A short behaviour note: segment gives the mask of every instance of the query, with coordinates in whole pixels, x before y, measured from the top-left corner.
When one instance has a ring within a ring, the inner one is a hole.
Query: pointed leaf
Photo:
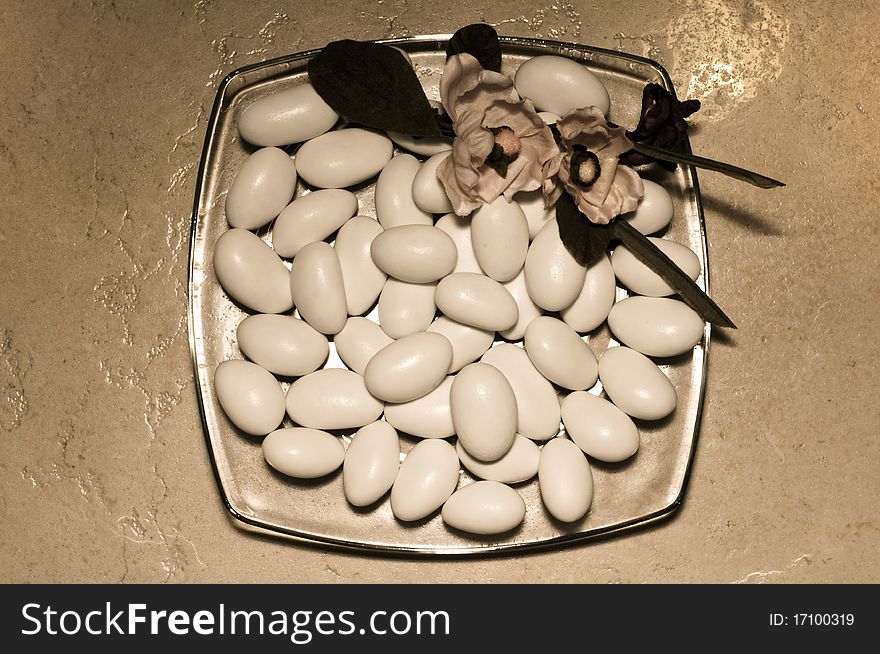
[[[755,186],[766,189],[786,186],[783,182],[776,180],[754,172],[725,163],[702,157],[671,151],[641,143],[634,143],[633,150],[647,156],[666,161],[693,166],[722,173],[737,180],[746,182]]]
[[[446,53],[448,58],[456,54],[466,53],[475,57],[484,69],[501,72],[502,55],[497,33],[494,28],[486,24],[472,24],[461,28],[451,37],[447,45]]]
[[[331,42],[308,63],[308,75],[313,86],[322,99],[336,111],[352,121],[372,128],[399,132],[413,136],[440,136],[434,112],[412,67],[399,51],[386,45],[348,40]]]

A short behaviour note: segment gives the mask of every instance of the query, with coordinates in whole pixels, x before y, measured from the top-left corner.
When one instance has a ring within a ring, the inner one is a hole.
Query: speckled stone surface
[[[0,237],[0,581],[252,582],[856,582],[879,581],[880,405],[877,401],[880,280],[877,159],[880,88],[876,83],[876,6],[871,2],[749,0],[511,2],[403,0],[245,3],[212,1],[148,3],[123,1],[3,3],[0,13],[3,92],[0,96],[0,176],[4,191]],[[665,64],[682,94],[705,102],[691,139],[696,152],[752,167],[789,183],[783,190],[761,191],[710,173],[700,174],[709,230],[714,296],[740,327],[713,339],[705,417],[685,507],[672,521],[620,538],[541,554],[482,560],[406,560],[332,553],[247,534],[234,528],[219,501],[198,419],[186,331],[186,253],[195,170],[217,82],[235,67],[345,38],[363,39],[445,32],[482,19],[502,32],[575,41],[650,56]]]

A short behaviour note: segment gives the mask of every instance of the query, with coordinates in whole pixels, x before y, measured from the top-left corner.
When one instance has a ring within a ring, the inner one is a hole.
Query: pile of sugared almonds
[[[545,210],[541,191],[518,194],[510,204],[502,197],[465,218],[455,215],[435,171],[451,148],[444,138],[415,139],[353,127],[334,128],[339,117],[306,82],[256,100],[241,112],[238,127],[242,140],[259,147],[239,166],[225,200],[229,228],[215,243],[213,263],[217,279],[230,298],[252,313],[237,326],[237,342],[245,359],[221,362],[215,373],[215,393],[230,422],[247,434],[265,436],[261,451],[273,469],[295,478],[319,478],[341,468],[347,501],[358,508],[378,503],[389,492],[393,515],[404,522],[424,519],[442,507],[442,520],[455,529],[474,534],[502,534],[523,522],[526,504],[513,486],[537,476],[543,503],[555,520],[577,522],[587,514],[594,496],[589,458],[620,463],[637,453],[640,437],[634,419],[659,420],[676,409],[676,392],[664,373],[649,357],[671,357],[688,352],[703,338],[704,321],[682,301],[670,298],[674,291],[622,246],[587,268],[577,263],[560,240],[553,209]],[[586,103],[608,108],[607,91],[585,67],[560,57],[536,57],[522,66],[515,85],[552,122],[558,114]],[[645,235],[663,230],[673,218],[672,200],[664,187],[645,179],[645,193],[637,211],[624,217]],[[654,242],[694,280],[701,274],[699,258],[687,247],[659,237]],[[599,360],[584,337],[606,321],[621,346],[606,349]],[[358,214],[358,197],[350,191],[375,178],[375,216]],[[330,354],[330,342],[346,368],[324,368]],[[478,481],[458,489],[461,465]],[[615,303],[617,281],[635,295]],[[417,443],[402,458],[400,437]],[[278,146],[302,143],[293,158]],[[295,426],[280,428],[286,414]]]

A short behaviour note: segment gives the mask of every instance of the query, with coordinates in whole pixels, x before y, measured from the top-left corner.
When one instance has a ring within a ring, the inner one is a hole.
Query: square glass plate
[[[235,328],[246,313],[227,297],[214,276],[212,258],[215,241],[228,228],[224,212],[225,193],[244,158],[255,149],[238,139],[236,126],[241,110],[260,96],[307,81],[306,64],[317,50],[280,58],[236,70],[221,82],[208,124],[198,176],[192,223],[189,278],[189,333],[202,423],[218,486],[225,505],[238,527],[328,547],[368,551],[439,555],[487,554],[551,547],[620,532],[663,519],[674,512],[683,500],[701,419],[710,331],[707,323],[702,340],[691,353],[658,362],[678,392],[678,407],[670,417],[656,422],[638,422],[642,441],[638,455],[619,465],[591,462],[596,490],[592,507],[584,519],[568,525],[555,521],[543,508],[536,479],[516,486],[528,506],[523,525],[499,537],[472,537],[446,528],[438,512],[415,524],[402,524],[393,518],[387,497],[367,510],[353,509],[344,498],[340,471],[320,480],[298,481],[275,473],[262,459],[261,440],[241,433],[228,421],[219,405],[213,383],[213,371],[222,360],[242,357],[235,342]],[[548,54],[566,56],[583,63],[603,81],[611,97],[610,120],[627,127],[637,124],[644,84],[653,81],[671,90],[672,82],[660,64],[637,56],[575,44],[502,36],[503,72],[511,75],[529,57]],[[679,166],[672,174],[654,166],[640,174],[664,185],[674,198],[675,216],[665,235],[687,245],[699,255],[703,273],[697,282],[708,292],[707,241],[696,175],[692,168]],[[448,35],[431,35],[385,41],[408,52],[428,97],[437,100]],[[614,342],[605,325],[587,337],[597,355]],[[372,183],[358,190],[361,214],[374,215]],[[412,447],[416,439],[400,438],[403,452]],[[268,241],[272,238],[268,228],[257,233]],[[340,366],[331,345],[331,364]],[[462,484],[471,479],[463,470]],[[618,288],[619,299],[627,293]]]

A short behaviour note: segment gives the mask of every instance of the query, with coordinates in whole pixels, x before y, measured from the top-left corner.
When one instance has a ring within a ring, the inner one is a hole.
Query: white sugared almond
[[[448,340],[440,334],[422,332],[404,337],[390,344],[378,352],[367,365],[364,375],[366,386],[372,395],[387,402],[407,402],[423,396],[436,388],[444,380],[452,361],[452,348]]]
[[[506,533],[521,524],[525,516],[526,507],[522,498],[515,490],[504,484],[493,481],[477,481],[455,492],[444,504],[442,512],[443,521],[453,528],[470,533],[482,535],[492,535]]]
[[[629,347],[648,356],[661,357],[672,357],[691,351],[702,338],[705,324],[702,318],[690,307],[678,299],[633,296],[616,303],[608,317],[608,324],[615,337]]]
[[[270,222],[287,206],[294,194],[297,180],[297,169],[291,157],[279,148],[269,147],[259,149],[245,159],[235,176],[227,194],[225,202],[225,212],[230,227],[255,230]]]
[[[252,435],[265,435],[277,428],[284,416],[284,394],[279,383],[271,373],[256,364],[240,360],[228,360],[219,364],[214,374],[214,385],[218,400],[228,418],[241,430]]]
[[[517,400],[507,379],[495,367],[482,363],[466,365],[455,377],[451,389],[450,402],[453,424],[461,445],[473,457],[481,461],[495,461],[507,453],[513,444],[517,429]]]
[[[640,440],[638,429],[631,419],[611,402],[586,392],[580,391],[568,395],[562,403],[562,420],[571,439],[588,455],[605,462],[617,463],[634,455],[638,449]]]
[[[518,317],[518,308],[512,296],[500,283],[484,275],[473,273],[454,273],[445,277],[438,283],[435,293],[435,304],[447,316],[459,322],[489,331],[502,331],[515,325]]]
[[[408,224],[387,229],[373,240],[371,247],[371,254],[376,265],[388,275],[402,281],[414,283],[427,283],[437,281],[449,274],[454,269],[457,259],[457,251],[454,241],[444,232],[431,225]]]
[[[675,409],[677,398],[675,390],[665,375],[648,357],[627,347],[608,348],[599,359],[599,376],[605,392],[613,403],[625,413],[632,417],[645,420],[658,420],[668,415]]]
[[[573,329],[560,320],[547,316],[541,316],[531,321],[525,333],[524,346],[529,358],[541,374],[553,383],[571,390],[583,390],[591,388],[598,380],[598,363],[592,350]]]
[[[332,128],[337,121],[339,116],[317,93],[308,81],[295,87],[272,93],[255,101],[244,109],[238,122],[239,135],[246,141],[257,146],[280,146],[297,143],[317,137]]]
[[[302,427],[279,429],[267,435],[262,444],[262,451],[267,462],[277,471],[294,478],[309,479],[322,477],[338,469],[345,457],[345,450],[338,438],[324,431]]]
[[[549,513],[560,522],[574,522],[583,518],[591,506],[593,498],[593,481],[592,472],[585,456],[578,446],[572,441],[555,437],[543,446],[538,469],[539,486],[542,500]]]
[[[306,245],[312,242],[324,240],[345,224],[357,212],[358,202],[356,196],[351,192],[340,189],[322,189],[299,197],[284,208],[275,221],[272,232],[273,247],[280,256],[289,258],[295,256]]]
[[[296,168],[301,178],[310,185],[320,188],[345,188],[357,185],[377,175],[391,159],[393,152],[393,143],[382,134],[361,128],[347,128],[328,132],[308,141],[301,146],[296,155]]]
[[[290,276],[291,296],[302,318],[318,331],[325,334],[335,334],[342,330],[348,317],[347,306],[341,267],[336,251],[326,242],[318,241],[306,245],[293,260]]]
[[[242,229],[231,229],[221,235],[215,244],[213,260],[214,271],[221,286],[232,299],[253,310],[262,313],[283,313],[290,310],[293,305],[289,270],[270,246],[252,232]]]
[[[386,422],[378,421],[364,426],[358,430],[345,452],[343,467],[343,487],[346,498],[353,506],[362,507],[372,504],[386,494],[393,484],[397,476],[400,464],[400,451],[398,434],[393,427]]]
[[[454,449],[446,440],[436,439],[420,441],[408,453],[400,469],[391,491],[391,509],[396,518],[403,521],[415,521],[426,517],[441,507],[453,493],[459,481],[459,461]]]
[[[299,425],[324,430],[358,428],[377,420],[383,412],[384,404],[368,392],[362,376],[352,371],[341,369],[323,369],[301,377],[291,384],[286,395],[286,410],[291,419]]]
[[[242,353],[255,363],[275,374],[283,376],[296,377],[311,373],[318,369],[327,358],[329,351],[327,338],[305,322],[290,316],[273,314],[256,314],[245,318],[237,327],[237,340]]]

